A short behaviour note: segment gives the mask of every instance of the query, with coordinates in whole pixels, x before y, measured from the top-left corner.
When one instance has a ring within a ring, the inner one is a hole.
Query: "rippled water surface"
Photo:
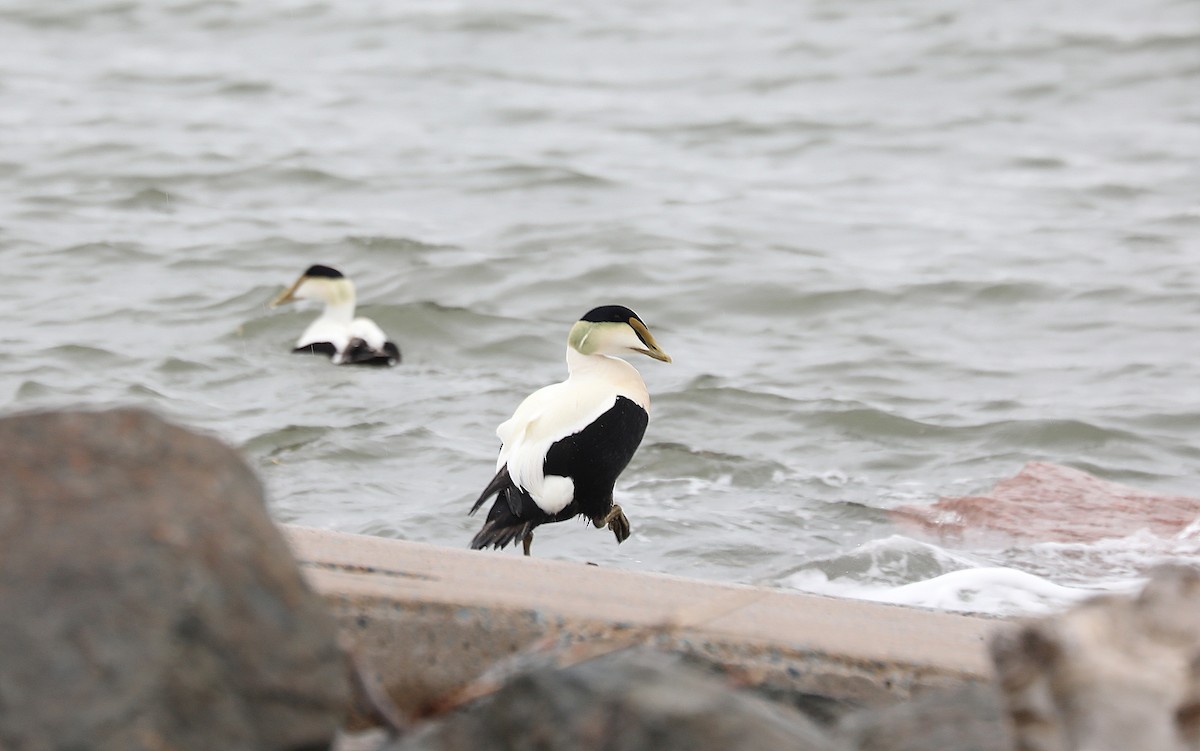
[[[1197,528],[1167,540],[1140,531],[1086,546],[1012,541],[954,544],[892,525],[889,508],[984,490],[1035,458],[1066,464],[1149,490],[1198,495],[1200,388],[1200,7],[1192,0],[964,3],[735,0],[615,2],[62,2],[0,0],[0,253],[7,283],[0,299],[0,403],[5,411],[69,405],[143,404],[240,445],[265,479],[278,520],[463,547],[481,522],[464,514],[492,472],[496,427],[531,389],[561,378],[567,327],[592,305],[619,301],[639,311],[675,363],[638,362],[655,401],[645,443],[616,489],[635,531],[623,546],[577,521],[541,531],[535,553],[614,566],[989,612],[1035,611],[1097,587],[1124,587],[1156,559],[1200,554]],[[399,341],[406,361],[391,371],[350,370],[288,352],[314,310],[268,310],[266,302],[309,263],[335,264],[358,282],[361,307]]]

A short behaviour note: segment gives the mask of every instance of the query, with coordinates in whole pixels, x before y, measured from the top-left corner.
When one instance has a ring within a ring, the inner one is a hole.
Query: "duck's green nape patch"
[[[595,354],[616,335],[618,327],[628,327],[623,323],[599,322],[592,322],[581,320],[572,325],[568,339],[568,345],[582,354],[587,355]]]

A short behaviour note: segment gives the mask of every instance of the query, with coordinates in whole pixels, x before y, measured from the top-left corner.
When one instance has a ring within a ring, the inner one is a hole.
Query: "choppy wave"
[[[1200,318],[1195,97],[1200,20],[1189,3],[1068,1],[1050,9],[1031,0],[975,8],[788,5],[763,0],[470,7],[455,3],[171,2],[88,0],[64,6],[21,0],[0,6],[0,75],[8,105],[0,113],[0,252],[9,284],[0,299],[0,398],[6,410],[138,403],[238,444],[264,478],[276,518],[343,530],[464,546],[479,522],[464,513],[492,471],[498,425],[530,390],[563,377],[567,327],[592,305],[620,301],[641,313],[675,363],[638,362],[653,396],[646,441],[616,489],[635,530],[622,546],[582,524],[564,523],[538,536],[543,556],[982,612],[1033,612],[1136,582],[1156,561],[1197,558],[1194,533],[1167,541],[1140,535],[1077,546],[912,540],[898,535],[887,510],[982,491],[1034,459],[1063,463],[1156,492],[1196,494],[1199,362],[1189,346]],[[269,300],[311,262],[337,265],[357,282],[360,307],[399,341],[405,362],[391,371],[354,371],[288,352],[314,310],[267,308]]]
[[[1107,590],[1058,585],[1046,578],[1012,568],[996,567],[976,567],[952,571],[933,578],[890,587],[866,584],[855,578],[830,579],[815,571],[797,573],[786,582],[801,591],[895,604],[970,613],[997,615],[1040,615],[1060,611],[1082,600],[1102,594]],[[1122,582],[1116,591],[1133,592],[1142,581],[1135,579]]]
[[[977,553],[965,554],[897,535],[861,545],[855,552],[813,562],[783,579],[783,584],[803,591],[930,608],[996,615],[1038,615],[1060,610],[1081,600],[1106,593],[1135,591],[1142,583],[1141,572],[1181,553],[1195,555],[1198,551],[1194,544],[1181,548],[1142,532],[1130,538],[1087,545],[1043,543],[1024,551],[1006,566],[996,566],[993,556]],[[1113,567],[1115,557],[1124,560],[1125,566]]]

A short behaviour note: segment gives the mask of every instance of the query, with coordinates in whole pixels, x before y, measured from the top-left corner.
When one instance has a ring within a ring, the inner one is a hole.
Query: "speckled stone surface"
[[[719,584],[498,553],[463,550],[288,526],[285,530],[310,580],[331,605],[367,663],[403,709],[419,714],[444,704],[446,697],[513,655],[568,664],[590,656],[642,643],[700,658],[723,668],[740,683],[820,696],[857,705],[883,705],[907,698],[921,689],[974,683],[991,675],[984,642],[995,620],[743,586]]]
[[[1153,568],[1148,581],[1138,596],[1108,595],[1095,597],[1064,613],[1020,623],[997,634],[990,644],[998,679],[1015,733],[1015,748],[1047,750],[1066,748],[1093,751],[1197,751],[1200,747],[1200,569],[1192,559]]]
[[[754,749],[758,751],[849,751],[850,747],[826,735],[820,727],[794,710],[730,686],[728,682],[672,656],[644,647],[610,654],[562,669],[535,669],[515,677],[491,697],[467,711],[459,711],[427,725],[400,742],[387,747],[387,751],[455,751],[465,749],[572,751],[723,751],[730,749]]]

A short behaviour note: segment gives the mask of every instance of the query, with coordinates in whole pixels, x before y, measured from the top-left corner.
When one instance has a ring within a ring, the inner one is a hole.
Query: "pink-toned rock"
[[[1015,477],[998,482],[989,494],[978,496],[946,497],[927,507],[906,506],[894,510],[895,518],[941,533],[957,534],[988,530],[1046,541],[1079,542],[1126,536],[1142,529],[1164,537],[1177,534],[1200,517],[1200,498],[1157,494],[1099,478],[1077,469],[1045,462],[1030,462]]]

